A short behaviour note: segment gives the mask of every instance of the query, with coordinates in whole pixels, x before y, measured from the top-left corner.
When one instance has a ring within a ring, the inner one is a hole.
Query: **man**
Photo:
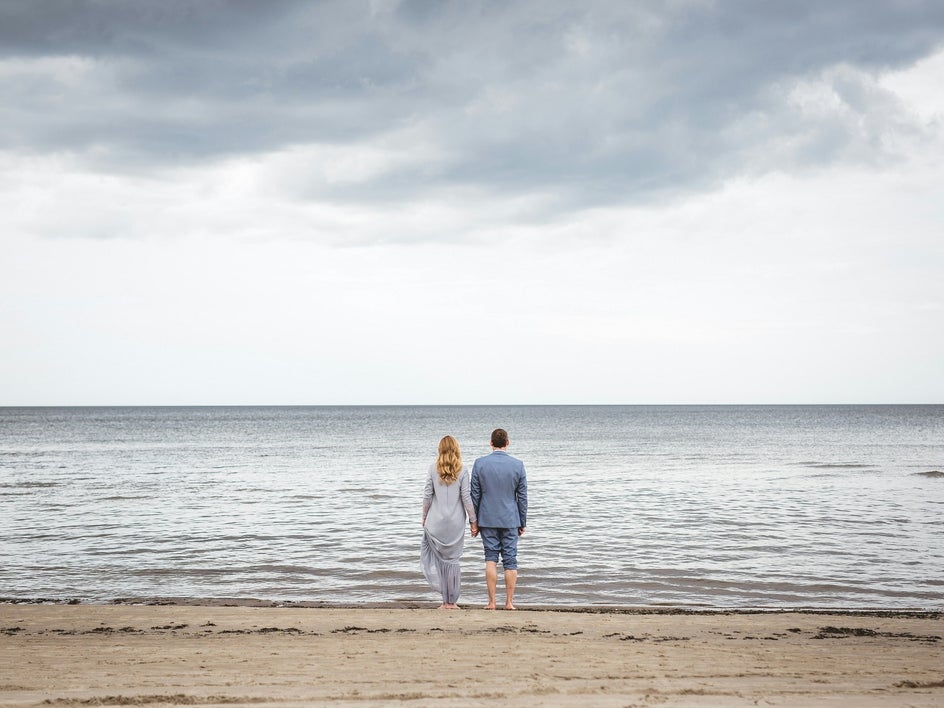
[[[503,564],[506,595],[505,610],[515,610],[513,602],[517,576],[517,540],[525,533],[527,510],[527,481],[523,463],[505,452],[509,442],[507,431],[499,428],[492,432],[490,442],[493,452],[476,460],[471,471],[471,496],[477,519],[477,524],[471,524],[473,537],[481,532],[485,558],[485,571],[488,594],[488,604],[485,609],[496,610],[497,564],[500,556]]]

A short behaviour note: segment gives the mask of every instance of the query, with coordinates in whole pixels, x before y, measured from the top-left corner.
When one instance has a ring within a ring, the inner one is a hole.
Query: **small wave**
[[[255,566],[247,566],[245,570],[256,573],[273,573],[278,575],[287,574],[291,574],[311,576],[332,576],[338,571],[334,568],[318,568],[309,566],[291,565],[263,564]]]
[[[138,569],[130,568],[124,572],[131,576],[141,578],[216,578],[236,575],[240,570],[231,568],[185,568],[173,567],[164,567],[142,568]]]
[[[861,463],[805,463],[806,466],[816,469],[866,469],[871,468],[874,466]]]
[[[944,472],[936,470],[931,470],[931,471],[912,473],[917,476],[921,476],[931,478],[944,478]]]

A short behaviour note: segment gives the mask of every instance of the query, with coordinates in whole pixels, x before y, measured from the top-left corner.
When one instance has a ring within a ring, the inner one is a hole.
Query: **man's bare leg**
[[[492,610],[496,609],[497,568],[497,563],[493,561],[485,561],[485,572],[488,597],[488,603],[484,608]]]
[[[517,570],[504,570],[504,577],[506,592],[506,599],[505,610],[514,610],[516,609],[513,603],[515,589],[517,577]]]

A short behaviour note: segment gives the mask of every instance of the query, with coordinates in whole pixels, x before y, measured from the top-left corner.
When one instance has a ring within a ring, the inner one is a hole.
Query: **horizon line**
[[[398,408],[491,407],[791,407],[838,406],[846,407],[867,406],[942,406],[944,402],[775,402],[710,403],[706,402],[673,403],[591,403],[309,403],[186,403],[142,404],[138,403],[106,404],[0,404],[0,409],[37,408]]]

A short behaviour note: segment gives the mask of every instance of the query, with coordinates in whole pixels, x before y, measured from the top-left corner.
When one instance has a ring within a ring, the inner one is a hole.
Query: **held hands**
[[[479,533],[479,528],[477,522],[470,522],[471,537],[476,537]],[[518,533],[519,537],[524,535],[527,527],[518,527]]]

